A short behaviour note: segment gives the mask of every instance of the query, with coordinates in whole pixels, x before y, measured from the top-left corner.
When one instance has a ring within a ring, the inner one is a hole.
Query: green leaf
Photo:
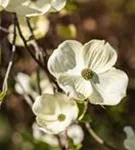
[[[76,27],[72,24],[66,25],[58,24],[56,30],[58,35],[64,39],[75,38],[77,36],[77,32]]]
[[[91,123],[92,121],[92,119],[90,115],[89,114],[85,114],[83,118],[82,117],[82,121],[81,119],[80,122],[87,123]]]
[[[80,121],[83,119],[87,112],[88,106],[88,101],[84,101],[84,103],[78,103],[79,112],[78,119]]]
[[[34,143],[33,137],[32,134],[31,134],[28,132],[20,132],[21,136],[23,140],[31,143]]]
[[[60,148],[58,147],[54,147],[47,143],[43,141],[41,141],[34,139],[32,134],[29,132],[22,132],[20,133],[23,140],[22,139],[22,144],[25,142],[27,142],[33,145],[34,147],[34,149],[32,150],[60,150]]]
[[[80,150],[82,148],[82,144],[74,145],[74,143],[72,139],[70,138],[68,138],[68,146],[69,148],[67,149],[72,150]]]
[[[2,102],[2,101],[6,95],[8,93],[6,92],[0,92],[0,102]]]

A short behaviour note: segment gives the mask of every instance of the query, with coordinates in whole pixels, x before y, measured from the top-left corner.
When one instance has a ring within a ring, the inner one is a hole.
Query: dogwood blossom
[[[1,0],[0,3],[0,11],[4,9],[10,12],[16,12],[18,15],[25,16],[25,15],[28,16],[40,15],[46,13],[50,11],[60,11],[66,4],[66,0]]]
[[[68,97],[64,94],[60,93],[57,93],[53,95],[49,94],[45,94],[36,98],[36,100],[34,103],[33,107],[33,111],[36,116],[36,120],[38,125],[39,125],[41,130],[47,133],[53,134],[57,134],[63,131],[74,121],[75,121],[78,115],[78,109],[77,105],[74,100]]]
[[[76,41],[72,40],[68,40],[59,45],[59,46],[53,53],[50,57],[49,61],[48,62],[48,68],[52,75],[54,75],[57,79],[59,86],[70,96],[78,100],[83,100],[88,98],[90,102],[94,104],[109,105],[117,105],[126,94],[126,91],[128,82],[128,78],[125,72],[122,71],[113,67],[116,62],[117,58],[117,54],[116,52],[111,45],[103,40],[92,40],[89,42],[83,45],[80,43]]]

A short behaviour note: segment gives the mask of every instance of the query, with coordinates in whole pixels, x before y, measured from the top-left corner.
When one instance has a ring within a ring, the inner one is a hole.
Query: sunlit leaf
[[[6,92],[0,92],[0,102],[2,102],[2,101],[6,95],[8,93]]]

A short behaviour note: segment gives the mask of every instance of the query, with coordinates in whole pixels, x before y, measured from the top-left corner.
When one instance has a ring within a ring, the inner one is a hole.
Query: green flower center
[[[58,117],[58,120],[62,122],[63,121],[67,118],[66,117],[64,114],[60,114]]]
[[[93,76],[94,74],[92,70],[88,68],[86,68],[82,70],[81,73],[82,77],[86,80],[90,80]]]

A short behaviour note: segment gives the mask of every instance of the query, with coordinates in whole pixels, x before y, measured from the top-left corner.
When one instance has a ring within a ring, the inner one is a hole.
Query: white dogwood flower
[[[115,50],[113,49],[109,43],[104,41],[105,40],[92,40],[84,45],[76,41],[72,40],[68,40],[59,45],[59,46],[53,53],[50,57],[48,63],[48,68],[52,75],[54,75],[57,79],[59,86],[70,96],[76,99],[80,100],[89,99],[91,103],[95,104],[108,105],[117,105],[126,94],[126,91],[128,82],[128,78],[126,74],[126,73],[113,67],[116,62],[117,58],[117,54]]]
[[[78,115],[78,109],[77,105],[73,99],[71,99],[64,94],[60,93],[57,93],[53,95],[49,94],[45,94],[41,96],[37,97],[36,101],[34,103],[33,107],[33,111],[36,116],[36,120],[38,125],[39,125],[41,130],[47,133],[53,134],[57,134],[63,131],[74,121],[75,121]]]
[[[40,15],[46,13],[50,11],[59,11],[66,5],[66,1],[68,0],[1,0],[0,3],[0,11],[4,9],[7,11],[12,12],[16,12],[18,15],[23,16],[31,16]]]

